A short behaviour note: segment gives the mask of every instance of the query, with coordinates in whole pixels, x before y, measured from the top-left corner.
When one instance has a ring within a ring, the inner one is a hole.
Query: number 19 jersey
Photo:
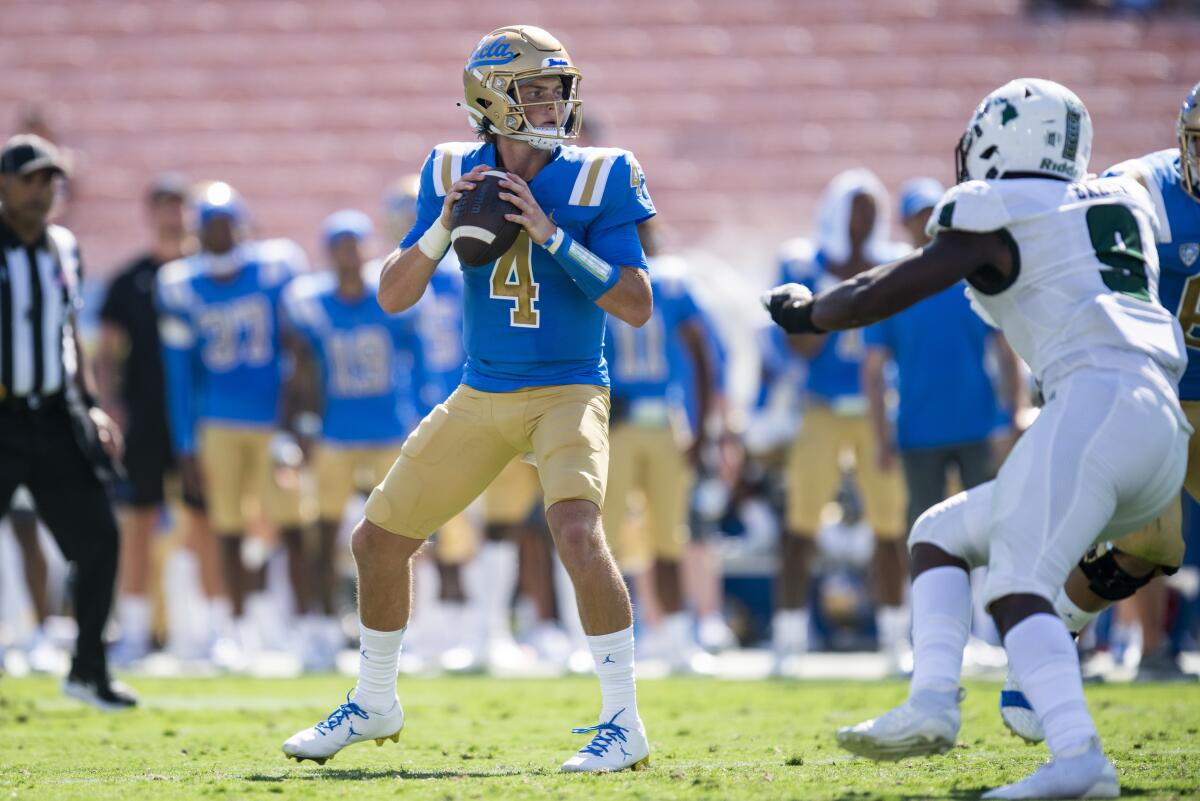
[[[1068,358],[1107,348],[1148,355],[1177,383],[1186,363],[1181,334],[1171,314],[1158,302],[1159,265],[1154,242],[1154,215],[1146,189],[1131,179],[1116,176],[1074,183],[1039,178],[965,182],[949,190],[933,211],[927,231],[932,236],[944,230],[999,232],[1009,245],[1014,269],[1009,278],[985,267],[967,278],[972,304],[986,321],[1001,328],[1013,348],[1029,365],[1035,377],[1042,382],[1048,369]]]
[[[467,359],[462,383],[484,392],[508,392],[528,387],[580,384],[609,385],[603,349],[606,314],[589,300],[554,258],[522,232],[508,252],[491,264],[464,270],[464,339]],[[619,148],[557,147],[550,162],[528,183],[533,195],[549,219],[614,268],[647,266],[635,225],[656,213],[640,166],[631,153]],[[498,165],[494,143],[448,143],[435,147],[422,169],[416,222],[400,244],[401,248],[412,247],[438,217],[450,186],[478,164]]]

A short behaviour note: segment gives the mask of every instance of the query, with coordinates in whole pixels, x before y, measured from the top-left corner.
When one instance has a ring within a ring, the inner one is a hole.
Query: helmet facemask
[[[1196,84],[1191,91],[1182,106],[1177,126],[1177,134],[1180,152],[1180,169],[1183,188],[1195,199],[1200,200],[1200,84]]]

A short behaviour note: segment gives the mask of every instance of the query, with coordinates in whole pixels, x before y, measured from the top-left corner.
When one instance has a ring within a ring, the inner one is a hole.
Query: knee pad
[[[1078,565],[1089,582],[1089,589],[1099,597],[1112,602],[1119,601],[1131,596],[1160,572],[1166,575],[1173,573],[1177,570],[1161,566],[1142,577],[1135,576],[1122,569],[1116,559],[1117,550],[1109,544],[1105,543],[1090,548]]]

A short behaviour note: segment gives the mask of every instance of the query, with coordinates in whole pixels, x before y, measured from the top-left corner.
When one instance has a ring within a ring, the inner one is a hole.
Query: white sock
[[[384,712],[390,710],[395,701],[399,658],[405,629],[394,631],[375,631],[360,623],[360,664],[357,684],[353,698],[354,702],[367,711]]]
[[[1010,667],[1043,727],[1048,748],[1053,756],[1058,757],[1086,746],[1089,740],[1098,736],[1084,700],[1081,674],[1076,647],[1063,622],[1056,616],[1042,613],[1032,615],[1011,628],[1004,639]]]
[[[514,543],[506,541],[490,541],[482,543],[478,557],[485,581],[478,594],[486,624],[486,642],[490,644],[512,640],[511,606],[517,580],[518,562],[518,550]]]
[[[120,597],[117,604],[118,620],[121,630],[122,639],[132,645],[143,647],[149,646],[150,632],[151,611],[149,602],[146,596],[127,594]]]
[[[906,649],[909,639],[909,630],[910,626],[908,610],[902,606],[880,606],[876,612],[876,622],[880,651],[891,653]]]
[[[1069,632],[1077,634],[1100,613],[1098,612],[1088,612],[1077,606],[1069,597],[1064,589],[1060,591],[1054,603],[1055,611],[1066,626]]]
[[[773,647],[777,654],[784,654],[805,653],[808,648],[809,613],[806,607],[797,609],[782,609],[775,612],[772,622],[773,638]]]
[[[943,694],[958,691],[963,655],[970,633],[972,604],[969,577],[966,572],[956,567],[944,566],[925,570],[913,580],[911,591],[914,665],[910,688],[910,698],[926,692]]]
[[[601,718],[606,721],[623,708],[637,720],[636,687],[634,676],[634,630],[631,626],[623,630],[603,635],[590,635],[586,638],[593,657],[602,695],[602,707]]]

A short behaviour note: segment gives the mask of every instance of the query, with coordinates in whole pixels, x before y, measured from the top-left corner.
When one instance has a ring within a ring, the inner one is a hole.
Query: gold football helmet
[[[500,28],[486,35],[470,55],[464,71],[465,107],[473,123],[499,135],[521,140],[539,149],[548,150],[578,136],[582,119],[582,101],[577,98],[581,75],[562,44],[545,30],[534,26],[517,25]],[[559,77],[563,85],[562,100],[534,103],[521,101],[521,84],[527,80],[546,76]],[[553,105],[557,121],[553,127],[535,127],[527,121],[527,110],[534,105]]]
[[[1196,199],[1200,201],[1200,83],[1196,83],[1182,105],[1177,125],[1177,133],[1180,150],[1180,166],[1183,188]]]

